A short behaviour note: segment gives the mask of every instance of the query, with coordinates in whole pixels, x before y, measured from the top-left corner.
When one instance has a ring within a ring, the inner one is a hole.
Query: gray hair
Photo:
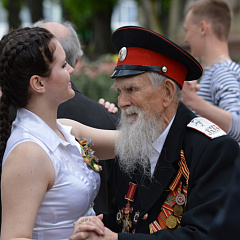
[[[154,88],[155,88],[161,85],[164,81],[165,79],[166,81],[166,76],[160,74],[156,72],[147,72],[147,74],[150,80],[151,80],[152,86]],[[179,85],[179,84],[174,81],[172,82],[174,82],[176,86],[176,90],[174,98],[174,100],[178,102],[182,101],[182,94],[181,89]]]
[[[79,39],[75,30],[75,26],[70,22],[69,21],[65,21],[61,23],[64,26],[68,29],[69,33],[67,36],[57,36],[58,41],[59,41],[63,48],[65,52],[66,56],[66,61],[73,67],[75,66],[77,59],[83,55],[83,50],[82,52],[81,45]],[[48,22],[49,21],[42,20],[37,22],[32,26],[36,26],[41,27],[43,24]]]

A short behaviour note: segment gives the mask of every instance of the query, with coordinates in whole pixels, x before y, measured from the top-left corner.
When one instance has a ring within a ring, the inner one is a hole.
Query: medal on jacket
[[[125,207],[118,211],[117,215],[116,216],[116,220],[118,224],[121,224],[122,222],[123,229],[122,227],[122,232],[129,233],[130,229],[133,225],[133,223],[130,217],[130,213],[134,212],[133,211],[133,209],[129,203],[134,201],[134,197],[137,186],[137,185],[131,182],[129,183],[129,188],[126,196],[125,197],[126,201],[127,199],[127,203]],[[134,222],[137,218],[137,215],[136,218],[134,216]],[[135,222],[134,223],[135,225]]]
[[[181,224],[181,218],[184,211],[187,199],[187,191],[189,175],[189,171],[185,159],[183,150],[181,150],[181,157],[178,163],[179,167],[179,169],[177,175],[173,181],[169,188],[170,189],[170,193],[168,194],[167,198],[163,204],[160,212],[157,219],[149,225],[150,234],[160,230],[165,229],[175,230],[181,227],[180,222]],[[186,181],[186,186],[183,186],[181,179],[183,175]]]
[[[92,149],[93,143],[92,145],[91,139],[79,139],[75,138],[78,143],[79,143],[82,150],[82,156],[84,160],[84,161],[88,166],[89,167],[96,172],[100,172],[102,170],[102,166],[98,164],[99,160],[98,159],[94,154],[94,151]]]

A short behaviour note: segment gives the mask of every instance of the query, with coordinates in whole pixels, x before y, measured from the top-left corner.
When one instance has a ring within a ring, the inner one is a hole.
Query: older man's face
[[[118,105],[122,112],[126,114],[127,119],[131,122],[134,122],[138,117],[137,111],[129,110],[131,106],[138,108],[141,112],[145,112],[149,117],[153,115],[157,117],[163,110],[163,98],[161,92],[161,87],[153,88],[152,87],[151,81],[146,73],[134,76],[125,78],[124,77],[116,78],[114,86],[119,93],[118,100]]]
[[[149,157],[155,150],[152,144],[159,136],[162,132],[163,128],[161,120],[163,109],[163,95],[161,86],[153,89],[151,82],[146,73],[132,77],[116,79],[115,87],[119,93],[118,104],[122,111],[118,128],[120,132],[119,136],[115,144],[115,149],[116,153],[119,158],[119,163],[122,170],[123,171],[131,175],[140,165],[143,171],[142,174],[151,177],[149,165]]]

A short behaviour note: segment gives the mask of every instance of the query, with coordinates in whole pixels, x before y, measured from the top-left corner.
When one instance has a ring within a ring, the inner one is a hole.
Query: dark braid
[[[53,36],[50,32],[42,28],[37,27],[33,28],[23,28],[12,31],[5,35],[0,42],[0,50],[1,54],[0,59],[0,84],[2,91],[2,95],[0,103],[0,154],[1,164],[7,141],[10,135],[11,127],[11,118],[10,113],[11,109],[25,108],[27,104],[30,96],[29,91],[29,81],[32,75],[38,75],[45,78],[51,75],[51,65],[54,61],[53,54],[55,50],[55,46],[51,41]]]

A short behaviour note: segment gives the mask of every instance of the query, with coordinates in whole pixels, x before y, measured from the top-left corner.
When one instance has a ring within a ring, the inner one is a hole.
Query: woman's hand
[[[108,109],[108,112],[112,113],[116,113],[118,112],[118,108],[116,107],[114,103],[111,103],[107,101],[105,103],[105,99],[102,98],[101,97],[98,101],[99,104],[104,106],[107,111]]]
[[[74,224],[73,236],[77,234],[78,233],[83,233],[81,236],[87,235],[89,235],[85,233],[85,234],[83,232],[93,232],[98,235],[100,236],[104,236],[105,227],[104,226],[103,221],[102,223],[103,215],[101,214],[97,216],[93,216],[83,217],[79,218]],[[73,239],[75,239],[74,237]],[[79,239],[81,239],[80,237]]]
[[[118,240],[118,235],[107,228],[105,228],[101,220],[103,219],[103,215],[101,213],[100,215],[92,217],[84,217],[80,218],[77,222],[74,223],[74,228],[73,235],[68,239],[71,240],[86,240],[84,239],[91,240],[105,240]]]

